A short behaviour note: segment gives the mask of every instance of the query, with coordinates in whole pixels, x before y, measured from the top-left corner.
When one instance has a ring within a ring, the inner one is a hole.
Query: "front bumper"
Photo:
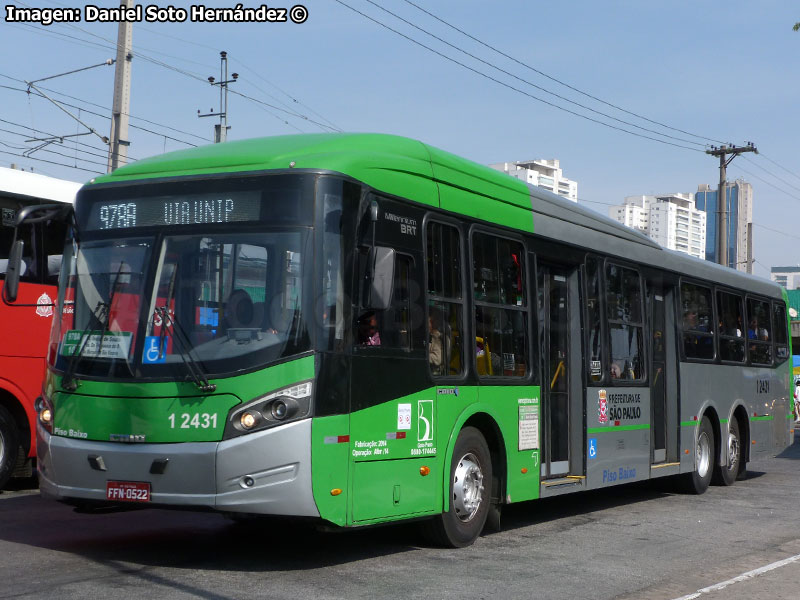
[[[205,507],[231,512],[318,517],[319,513],[313,498],[311,475],[311,419],[305,420],[221,442],[196,442],[153,444],[88,441],[51,435],[39,424],[37,428],[37,448],[40,488],[44,496],[63,501],[107,502],[105,485],[109,481],[149,482],[151,486],[151,505],[193,508]],[[161,474],[153,473],[155,463],[166,466]]]

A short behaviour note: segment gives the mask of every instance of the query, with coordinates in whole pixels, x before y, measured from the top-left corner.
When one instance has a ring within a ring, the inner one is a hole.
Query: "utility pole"
[[[719,147],[713,146],[706,153],[714,156],[718,156],[720,160],[720,180],[717,195],[717,209],[716,213],[717,233],[717,242],[716,247],[718,263],[724,266],[728,266],[728,212],[726,186],[726,168],[737,155],[747,152],[759,152],[752,142],[748,142],[742,147],[737,147],[732,144]]]
[[[220,120],[219,124],[215,125],[214,143],[221,143],[226,141],[227,130],[231,128],[227,125],[227,100],[228,84],[235,82],[239,77],[238,73],[232,73],[232,79],[228,80],[227,51],[220,51],[221,60],[220,73],[220,81],[216,81],[213,76],[208,77],[208,81],[212,86],[217,85],[220,89],[220,111],[215,113],[212,108],[208,114],[200,114],[200,110],[198,110],[198,117],[202,117],[219,116]]]
[[[129,134],[130,88],[131,82],[131,62],[133,57],[131,52],[132,38],[132,21],[119,21],[118,32],[114,92],[107,172],[112,172],[120,166],[127,163],[127,152],[130,145]],[[120,5],[124,5],[128,9],[133,7],[135,0],[120,0]]]

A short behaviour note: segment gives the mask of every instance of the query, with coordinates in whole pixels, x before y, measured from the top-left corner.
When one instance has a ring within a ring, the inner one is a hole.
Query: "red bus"
[[[27,477],[32,474],[35,454],[35,417],[34,402],[41,392],[41,385],[45,370],[45,359],[53,312],[52,303],[55,299],[65,234],[63,223],[40,223],[20,228],[19,234],[26,243],[17,301],[13,307],[0,302],[0,489],[4,488],[12,476]],[[26,206],[39,204],[72,203],[81,184],[15,169],[0,167],[0,291],[4,283],[9,252],[13,241],[15,220],[18,211]]]

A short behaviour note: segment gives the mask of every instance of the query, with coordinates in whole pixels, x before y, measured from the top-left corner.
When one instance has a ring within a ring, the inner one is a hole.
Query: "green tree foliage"
[[[796,31],[800,30],[800,22],[796,23],[795,23],[793,27],[793,30]]]

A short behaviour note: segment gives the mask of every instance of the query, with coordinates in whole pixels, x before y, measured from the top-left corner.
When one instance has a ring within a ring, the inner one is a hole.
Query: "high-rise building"
[[[609,216],[619,222],[642,232],[664,247],[682,252],[698,258],[705,258],[706,213],[696,209],[692,194],[676,193],[656,196],[632,196],[626,197],[623,205],[610,207]]]
[[[728,221],[728,266],[741,271],[752,272],[752,265],[748,263],[748,251],[749,237],[752,231],[753,213],[753,194],[752,185],[741,178],[727,183],[726,190]],[[717,263],[717,213],[718,209],[717,190],[712,190],[708,184],[701,184],[695,196],[696,207],[707,214],[706,258]]]
[[[770,279],[788,290],[800,289],[800,265],[796,266],[774,267],[771,268]]]
[[[577,182],[564,177],[559,160],[555,159],[545,160],[535,160],[489,164],[490,167],[522,180],[528,183],[545,189],[577,203],[578,197]]]

